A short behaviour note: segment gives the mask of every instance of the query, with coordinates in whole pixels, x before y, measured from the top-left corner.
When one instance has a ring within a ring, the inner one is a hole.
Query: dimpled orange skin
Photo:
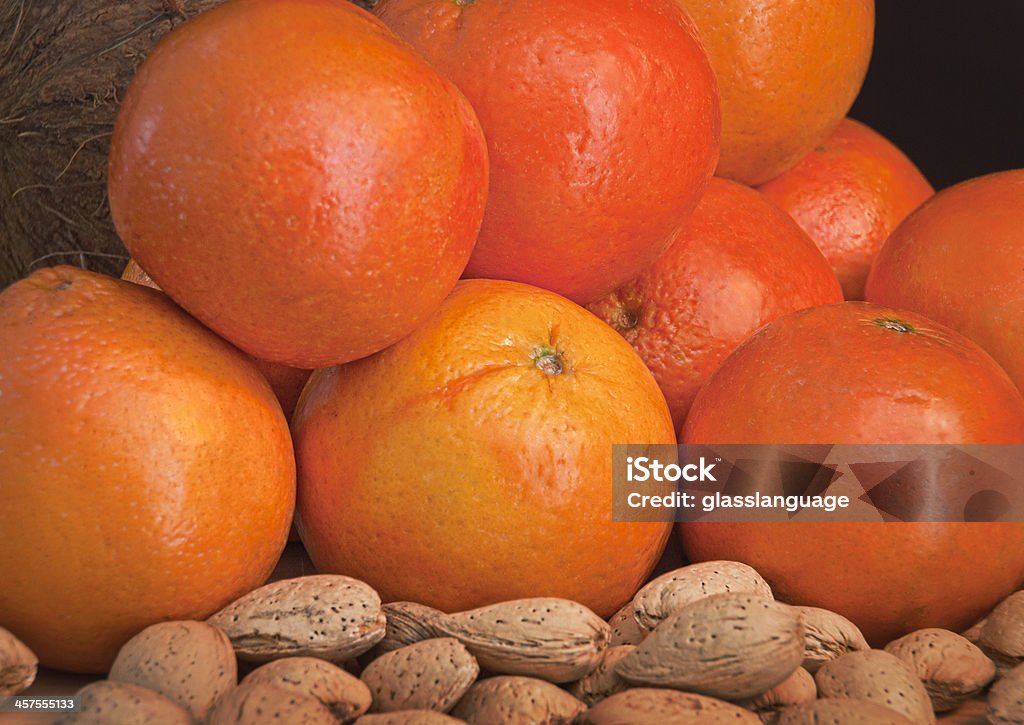
[[[588,308],[618,330],[640,355],[657,380],[669,404],[678,431],[699,388],[734,348],[762,325],[782,315],[806,307],[843,301],[838,281],[821,252],[788,215],[755,190],[727,180],[714,178],[682,231],[671,247],[638,277]]]
[[[171,297],[216,332],[257,358],[309,369],[361,357],[396,341],[431,313],[457,281],[469,257],[483,213],[487,183],[486,145],[473,111],[461,94],[370,14],[343,0],[236,0],[202,14],[168,34],[141,66],[120,109],[110,150],[109,192],[113,221],[132,255]]]
[[[300,400],[292,425],[300,478],[297,522],[302,539],[318,570],[348,574],[371,583],[385,600],[410,600],[453,611],[518,597],[557,596],[579,601],[606,617],[629,600],[653,569],[670,531],[671,523],[612,523],[611,456],[613,443],[676,443],[670,415],[657,385],[636,354],[620,336],[585,310],[550,292],[514,282],[469,279],[460,283],[438,312],[409,337],[371,358],[315,371]]]
[[[874,30],[874,0],[738,0],[677,0],[697,25],[719,82],[722,114],[721,158],[715,174],[751,185],[761,184],[792,166],[837,127],[855,100],[866,74],[872,50]]]
[[[105,673],[121,644],[146,626],[164,619],[201,619],[266,581],[283,549],[294,506],[294,463],[287,423],[269,386],[242,353],[220,339],[155,290],[69,267],[43,268],[0,293],[0,514],[0,621],[34,650],[45,666],[81,672]]]
[[[286,418],[290,419],[302,390],[312,370],[291,367],[286,365],[265,361],[255,357],[249,356],[253,363],[270,384],[281,405]],[[130,259],[121,274],[121,279],[156,289],[161,289],[134,259]]]
[[[847,117],[831,135],[790,169],[759,187],[761,191],[789,213],[822,250],[840,278],[846,300],[864,299],[864,285],[873,259],[890,233],[909,213],[934,194],[934,189],[909,158],[886,138],[860,122]]]
[[[850,302],[795,312],[768,325],[735,350],[697,396],[681,435],[684,443],[959,443],[1024,443],[1024,400],[1001,368],[981,348],[957,333],[917,314],[859,302]],[[685,551],[692,560],[735,559],[752,565],[769,581],[780,600],[832,609],[852,619],[875,647],[917,628],[940,627],[961,632],[1024,582],[1024,523],[764,523],[681,523],[680,528]],[[889,318],[916,328],[911,334],[881,326],[875,321]]]
[[[669,0],[476,0],[467,4],[445,0],[382,0],[374,12],[456,83],[474,105],[487,137],[491,166],[491,187],[482,229],[464,276],[518,280],[552,290],[582,304],[595,300],[636,275],[670,244],[672,234],[695,205],[718,159],[719,109],[713,73],[689,19]]]
[[[1024,169],[1000,172],[968,180],[943,190],[904,220],[885,242],[872,267],[866,286],[867,299],[914,309],[958,330],[982,346],[1003,366],[1019,389],[1024,390]]]

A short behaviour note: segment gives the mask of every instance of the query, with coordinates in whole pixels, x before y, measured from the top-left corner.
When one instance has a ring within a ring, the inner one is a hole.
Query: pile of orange
[[[121,281],[66,267],[40,270],[0,293],[0,620],[53,667],[102,673],[122,642],[156,620],[202,618],[266,580],[285,546],[292,519],[316,568],[363,578],[389,600],[409,599],[451,611],[526,596],[566,596],[610,617],[647,580],[669,540],[672,524],[614,522],[610,501],[614,443],[1024,443],[1024,171],[1008,171],[934,192],[909,158],[876,132],[846,117],[867,71],[875,23],[872,0],[701,3],[688,0],[381,0],[373,15],[342,0],[230,0],[171,31],[144,62],[123,102],[110,147],[109,196],[113,219],[134,262]],[[961,627],[1024,581],[1024,524],[735,524],[681,526],[688,557],[737,559],[756,566],[787,601],[831,607],[856,621],[875,643],[923,626]]]

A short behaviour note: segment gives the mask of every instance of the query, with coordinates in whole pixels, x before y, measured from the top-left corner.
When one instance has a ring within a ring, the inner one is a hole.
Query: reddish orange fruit
[[[721,158],[715,174],[751,185],[759,185],[791,167],[833,131],[849,110],[865,78],[872,50],[874,30],[874,0],[789,0],[783,3],[760,0],[677,0],[697,24],[718,80],[722,112]]]
[[[666,401],[639,357],[619,335],[588,312],[553,293],[514,282],[469,279],[459,284],[440,309],[410,336],[377,355],[345,365],[314,371],[295,412],[293,431],[300,474],[298,529],[317,570],[349,574],[374,585],[385,601],[408,599],[451,611],[519,597],[556,596],[578,600],[605,617],[623,605],[650,574],[664,547],[670,523],[613,523],[611,501],[612,444],[676,442]]]
[[[960,331],[983,347],[1003,366],[1020,390],[1024,391],[1024,169],[996,173],[965,181],[943,190],[904,220],[885,242],[876,259],[866,284],[867,299],[915,310]]]
[[[267,580],[284,546],[294,505],[294,459],[286,420],[267,382],[243,354],[195,321],[158,291],[70,267],[40,270],[0,293],[0,515],[0,621],[31,647],[46,666],[82,672],[106,672],[121,644],[150,624],[169,619],[201,619]]]
[[[742,344],[711,377],[694,402],[681,436],[685,443],[955,443],[959,444],[1024,443],[1024,400],[995,360],[967,338],[918,314],[860,302],[849,302],[799,311],[775,320]],[[810,522],[716,523],[681,524],[683,545],[691,560],[734,559],[753,565],[771,583],[780,600],[832,609],[852,619],[876,647],[913,629],[927,627],[966,628],[1024,581],[1024,523],[814,523]]]
[[[635,276],[667,247],[676,229],[696,204],[718,158],[719,108],[713,73],[691,22],[671,0],[533,0],[454,2],[450,0],[382,0],[374,11],[462,90],[475,107],[487,137],[491,168],[491,186],[483,226],[465,276],[518,280],[550,289],[581,303],[591,302]]]
[[[757,328],[784,314],[807,307],[842,301],[842,294],[835,276],[822,254],[791,218],[757,191],[730,181],[714,178],[679,237],[665,253],[634,280],[588,307],[622,334],[630,342],[653,373],[668,402],[678,430],[698,390],[726,356]]]
[[[113,220],[128,249],[165,292],[212,329],[256,358],[308,369],[364,356],[395,342],[428,316],[454,286],[468,259],[482,218],[487,178],[486,145],[471,107],[460,93],[369,13],[345,1],[238,0],[213,8],[168,34],[140,67],[121,106],[110,148],[109,195]]]
[[[792,216],[823,251],[839,278],[846,299],[859,300],[864,298],[864,286],[872,261],[886,238],[905,217],[934,193],[933,188],[909,158],[887,139],[867,126],[848,118],[825,140],[792,168],[758,188]]]
[[[295,368],[277,363],[270,362],[249,356],[252,361],[268,381],[280,403],[286,418],[290,419],[303,387],[312,370]],[[134,259],[130,259],[121,274],[121,279],[156,289],[161,289]]]

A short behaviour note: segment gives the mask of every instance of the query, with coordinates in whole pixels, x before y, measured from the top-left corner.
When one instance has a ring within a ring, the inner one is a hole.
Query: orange
[[[770,323],[740,346],[711,377],[694,402],[681,436],[684,443],[778,443],[782,444],[905,443],[1024,443],[1024,400],[994,359],[967,338],[918,314],[861,302],[850,302],[797,311]],[[735,559],[756,567],[783,601],[829,608],[855,621],[875,647],[917,628],[940,627],[960,632],[1024,582],[1024,523],[718,522],[680,525],[684,547],[692,560]]]
[[[863,83],[874,43],[874,0],[788,0],[779,3],[766,0],[676,0],[692,17],[700,31],[718,81],[722,114],[721,158],[715,174],[751,185],[761,184],[791,167],[833,131],[849,110]]]
[[[211,10],[169,32],[142,64],[120,108],[110,148],[109,193],[112,218],[130,253],[167,294],[217,333],[257,358],[308,369],[361,357],[387,346],[409,332],[441,302],[464,270],[481,221],[487,186],[486,144],[470,105],[460,93],[369,13],[343,0],[234,0]]]
[[[847,117],[831,135],[790,169],[761,186],[760,190],[790,214],[820,247],[840,278],[846,300],[863,300],[865,282],[872,262],[882,244],[899,222],[934,193],[932,186],[908,157],[887,139],[862,123]]]
[[[391,348],[357,362],[315,371],[300,400],[292,425],[299,473],[298,529],[317,570],[352,575],[376,587],[384,600],[412,600],[450,611],[518,597],[555,596],[578,600],[605,617],[624,604],[649,575],[665,544],[670,523],[613,523],[611,493],[612,444],[676,442],[665,399],[639,357],[617,333],[586,311],[551,292],[509,281],[469,280],[462,282],[423,326]]]
[[[1006,370],[1019,388],[1024,392],[1024,168],[981,176],[944,189],[904,220],[889,237],[878,254],[867,282],[867,299],[913,309],[954,328],[984,347]]]
[[[674,232],[694,206],[718,158],[719,108],[712,70],[690,21],[671,0],[476,0],[383,0],[374,8],[381,18],[456,84],[472,102],[486,134],[491,167],[491,187],[479,240],[466,270],[466,276],[517,280],[550,289],[581,303],[590,303],[636,275],[668,246]]]
[[[285,417],[290,419],[302,389],[312,370],[296,368],[281,364],[265,361],[255,357],[249,356],[252,361],[268,381],[282,407]],[[134,259],[130,259],[121,274],[121,279],[157,289],[161,289]]]
[[[0,622],[28,644],[46,666],[82,672],[105,672],[122,643],[153,622],[172,619],[200,619],[266,581],[284,547],[294,505],[294,460],[286,421],[268,384],[244,355],[205,328],[156,290],[69,267],[42,269],[0,293],[0,459]]]
[[[668,401],[677,430],[681,425],[697,391],[725,357],[749,335],[774,318],[805,307],[843,301],[836,277],[820,251],[791,218],[757,191],[731,181],[714,178],[679,237],[665,253],[635,279],[588,308],[618,330],[630,342],[653,373]]]

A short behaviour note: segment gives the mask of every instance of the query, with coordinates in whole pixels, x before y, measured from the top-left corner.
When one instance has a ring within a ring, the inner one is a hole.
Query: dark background
[[[865,84],[849,115],[873,127],[900,147],[915,162],[936,189],[982,174],[1024,166],[1024,0],[942,0],[935,2],[877,0],[875,45]]]

